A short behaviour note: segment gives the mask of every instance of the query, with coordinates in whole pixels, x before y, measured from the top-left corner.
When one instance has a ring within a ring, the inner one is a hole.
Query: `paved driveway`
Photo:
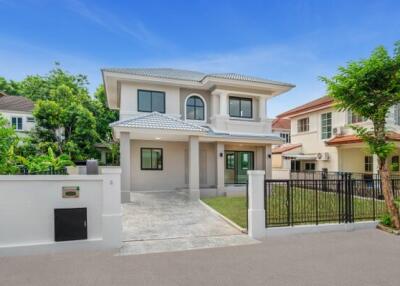
[[[293,286],[381,286],[399,286],[400,238],[377,230],[361,230],[352,232],[320,233],[269,238],[260,243],[251,245],[142,255],[119,256],[106,252],[83,252],[24,257],[0,257],[0,285],[11,285],[15,286],[26,285],[32,286],[83,285],[87,286],[154,285],[173,286],[201,285],[208,286],[212,285]]]
[[[198,201],[190,200],[187,194],[182,191],[161,191],[157,192],[135,192],[131,195],[132,203],[123,205],[123,234],[124,246],[121,251],[121,254],[134,254],[182,250],[256,243],[258,242],[251,239],[246,235],[242,234],[240,231],[212,212]]]

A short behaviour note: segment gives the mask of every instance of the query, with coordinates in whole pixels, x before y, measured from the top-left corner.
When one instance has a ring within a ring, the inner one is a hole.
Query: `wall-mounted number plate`
[[[79,198],[79,186],[63,186],[62,189],[62,197],[65,198]]]

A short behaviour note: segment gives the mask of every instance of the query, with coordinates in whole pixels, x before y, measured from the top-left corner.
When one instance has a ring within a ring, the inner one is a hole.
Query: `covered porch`
[[[253,169],[266,170],[267,176],[271,178],[271,144],[278,142],[279,138],[268,138],[264,136],[254,137],[247,135],[215,133],[208,128],[199,126],[160,114],[151,115],[163,121],[169,120],[183,128],[165,129],[156,128],[152,129],[139,128],[126,123],[118,123],[118,127],[114,127],[114,136],[120,140],[121,165],[122,173],[122,202],[129,202],[132,191],[173,190],[186,189],[193,198],[198,198],[202,195],[224,195],[233,186],[244,186],[247,180],[247,171]]]

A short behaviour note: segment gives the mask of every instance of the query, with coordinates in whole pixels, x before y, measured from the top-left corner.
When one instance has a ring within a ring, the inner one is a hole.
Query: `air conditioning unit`
[[[332,130],[333,135],[343,135],[344,132],[343,127],[334,127]]]
[[[317,153],[317,160],[326,161],[330,159],[329,153],[327,152],[323,152],[325,153]]]

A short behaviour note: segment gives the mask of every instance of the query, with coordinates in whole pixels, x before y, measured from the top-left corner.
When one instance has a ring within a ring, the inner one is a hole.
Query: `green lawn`
[[[268,225],[287,225],[288,211],[294,224],[303,224],[307,223],[314,224],[317,218],[320,223],[337,222],[339,219],[339,200],[337,194],[328,192],[319,192],[303,189],[298,189],[294,188],[292,193],[293,209],[288,210],[286,203],[287,193],[283,188],[275,187],[268,198],[267,209]],[[203,199],[204,202],[216,210],[242,227],[246,227],[246,214],[247,210],[245,197],[216,197],[212,198]],[[376,216],[378,218],[385,213],[385,205],[383,201],[373,200],[369,198],[354,197],[354,212],[355,220],[367,220],[372,219],[374,207]],[[315,199],[318,195],[318,200]]]

